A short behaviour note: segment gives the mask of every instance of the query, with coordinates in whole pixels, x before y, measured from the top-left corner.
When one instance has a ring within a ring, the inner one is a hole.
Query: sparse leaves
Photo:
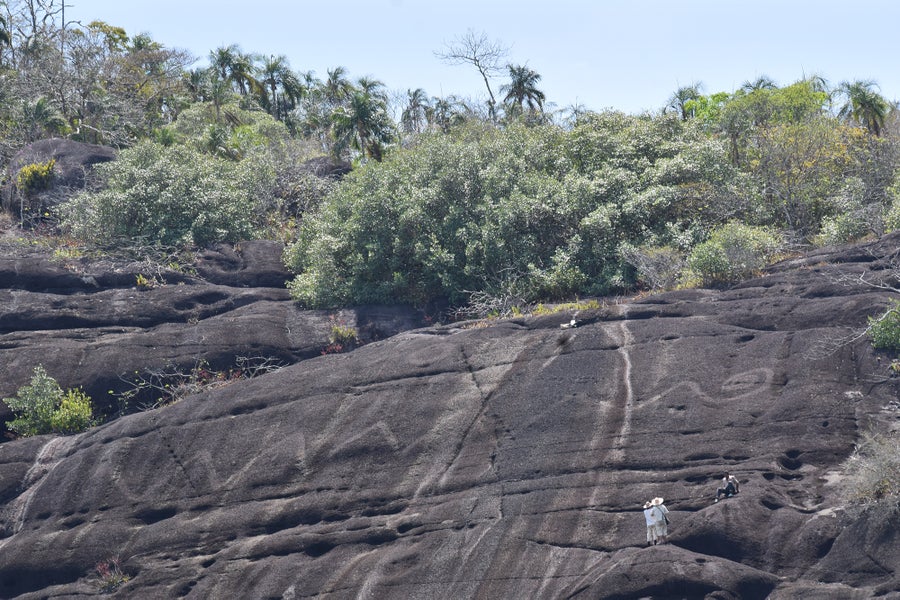
[[[900,507],[900,440],[895,433],[875,434],[866,432],[856,447],[855,451],[842,465],[843,476],[842,487],[845,501],[853,511],[860,512],[875,510],[882,510],[889,514],[896,512]]]

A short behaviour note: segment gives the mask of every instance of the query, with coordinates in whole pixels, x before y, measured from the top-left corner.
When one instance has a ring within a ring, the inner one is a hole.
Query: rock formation
[[[855,282],[861,274],[885,274],[900,241],[896,234],[871,245],[787,260],[757,278],[727,290],[686,290],[606,303],[596,310],[398,330],[348,353],[320,355],[323,316],[307,317],[275,287],[237,287],[238,254],[210,256],[211,282],[187,281],[140,292],[109,274],[60,273],[55,291],[17,264],[3,270],[2,358],[4,395],[27,379],[27,366],[41,357],[50,372],[71,363],[64,385],[92,385],[76,378],[79,368],[95,375],[161,359],[264,350],[294,363],[279,371],[194,395],[164,408],[131,414],[76,436],[28,438],[0,444],[0,494],[3,504],[0,546],[0,598],[96,598],[104,584],[95,567],[117,558],[128,580],[108,593],[115,598],[594,598],[617,599],[662,598],[898,598],[898,513],[888,519],[850,515],[840,495],[840,467],[864,432],[899,428],[898,384],[861,330],[888,305],[889,294]],[[670,544],[645,547],[642,504],[661,495],[671,512]],[[715,488],[727,468],[741,481],[741,494],[714,505]],[[24,309],[20,299],[30,294],[40,305]]]
[[[26,146],[13,156],[6,168],[6,183],[3,187],[2,196],[2,207],[7,211],[18,213],[20,205],[16,187],[17,176],[22,167],[34,163],[45,163],[51,160],[55,161],[53,182],[50,188],[41,191],[28,200],[29,208],[40,211],[57,204],[84,187],[94,166],[97,164],[114,160],[117,152],[111,147],[85,143],[61,138],[39,140]]]

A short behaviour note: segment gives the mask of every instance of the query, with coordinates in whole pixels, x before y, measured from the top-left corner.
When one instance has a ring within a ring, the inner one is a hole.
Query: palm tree
[[[838,116],[849,121],[855,122],[866,128],[869,132],[876,136],[880,136],[885,124],[885,120],[891,108],[889,103],[876,91],[877,85],[874,81],[868,80],[864,81],[860,80],[852,82],[842,82],[839,87],[839,91],[847,100],[839,111]]]
[[[237,53],[231,66],[229,77],[238,86],[238,92],[242,95],[247,95],[252,93],[260,88],[262,84],[254,78],[256,57],[251,53],[244,53]]]
[[[383,100],[361,90],[355,90],[346,105],[338,108],[333,115],[335,126],[335,134],[339,141],[335,150],[339,150],[347,142],[363,154],[371,157],[377,161],[381,161],[383,154],[383,144],[387,143],[392,138],[392,129],[390,119],[387,114],[387,107]]]
[[[261,97],[263,104],[269,108],[269,112],[277,119],[281,118],[278,92],[287,81],[294,91],[300,83],[290,70],[287,58],[283,55],[276,56],[270,55],[263,63],[260,69]],[[267,95],[271,92],[271,98]]]
[[[342,65],[327,71],[327,78],[324,83],[323,90],[325,99],[331,106],[337,106],[341,104],[349,98],[353,90],[353,86],[346,76],[346,70]]]
[[[429,108],[429,102],[426,94],[423,89],[419,88],[417,90],[407,90],[407,104],[401,115],[401,124],[404,130],[411,133],[421,133],[428,122],[427,112]]]
[[[220,47],[210,52],[209,56],[210,68],[215,69],[222,80],[228,80],[230,75],[230,71],[236,55],[239,51],[238,47],[235,43],[226,47]]]
[[[831,88],[827,79],[823,76],[817,74],[813,74],[802,79],[799,82],[805,82],[813,92],[825,94],[826,98],[826,102],[829,109],[833,106],[835,91]]]
[[[260,83],[253,78],[254,66],[254,58],[252,54],[243,53],[235,43],[225,47],[220,47],[210,53],[210,67],[215,70],[222,81],[228,81],[234,84],[241,95],[245,95],[254,90],[259,88]]]
[[[206,99],[208,84],[210,80],[212,70],[205,68],[197,68],[186,71],[183,75],[183,83],[191,102],[200,102]]]
[[[307,81],[306,74],[299,74],[289,70],[283,74],[282,81],[282,101],[283,103],[282,112],[286,117],[286,114],[295,108],[302,98],[308,94],[309,88]]]
[[[32,103],[24,102],[22,108],[23,122],[27,128],[27,141],[35,141],[42,138],[61,134],[66,130],[67,124],[61,112],[54,107],[46,97],[41,97]]]
[[[215,111],[216,119],[216,123],[220,123],[222,108],[226,103],[229,97],[233,97],[233,92],[228,81],[219,78],[217,72],[212,71],[206,86],[206,93],[209,99],[213,104]]]
[[[694,112],[689,104],[697,100],[701,97],[700,91],[702,83],[694,83],[688,86],[684,86],[677,89],[670,98],[667,107],[675,110],[680,114],[683,121],[694,116]]]
[[[532,113],[537,109],[542,111],[546,95],[536,87],[542,76],[526,66],[519,66],[508,64],[510,83],[503,85],[500,91],[505,94],[503,101],[508,104],[518,106],[522,110],[526,104]]]
[[[383,82],[365,76],[357,79],[357,88],[366,94],[383,101],[387,102],[387,96]]]
[[[764,74],[753,81],[747,81],[743,83],[740,89],[748,93],[761,90],[768,90],[777,89],[777,85],[773,79],[765,75]]]
[[[432,98],[431,106],[426,111],[426,117],[430,126],[437,127],[446,133],[454,122],[460,120],[458,108],[459,102],[454,96],[444,98],[436,97]]]

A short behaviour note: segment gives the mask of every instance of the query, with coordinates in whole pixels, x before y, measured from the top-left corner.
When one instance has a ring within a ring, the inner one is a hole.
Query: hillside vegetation
[[[6,169],[4,206],[24,228],[49,226],[72,243],[99,244],[108,250],[134,243],[195,248],[222,241],[276,239],[286,243],[285,262],[296,275],[289,289],[307,307],[332,307],[368,303],[400,303],[442,309],[497,311],[544,301],[633,290],[729,284],[798,249],[877,236],[900,226],[899,113],[870,80],[831,84],[815,76],[783,86],[763,77],[732,92],[703,94],[699,84],[679,89],[659,111],[634,116],[615,111],[548,110],[538,72],[511,63],[497,101],[486,77],[490,102],[432,97],[419,88],[394,101],[380,81],[365,76],[354,81],[341,66],[321,77],[293,70],[285,56],[259,56],[232,45],[211,50],[205,67],[191,68],[198,60],[142,34],[134,36],[103,21],[61,27],[61,6],[7,1],[0,22],[0,158],[6,163],[28,143],[53,136],[118,148],[118,160],[98,166],[84,188],[52,190],[55,163],[44,160]],[[342,181],[316,176],[303,163],[322,155],[354,167]],[[444,57],[473,65],[491,47],[470,35]]]

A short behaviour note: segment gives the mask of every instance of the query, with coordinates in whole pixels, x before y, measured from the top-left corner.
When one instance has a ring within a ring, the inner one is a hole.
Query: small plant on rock
[[[359,345],[358,332],[354,327],[347,326],[345,322],[332,315],[330,318],[331,329],[329,335],[329,344],[322,350],[322,354],[339,353],[353,348]]]
[[[889,309],[879,317],[869,318],[869,333],[871,337],[874,348],[896,352],[900,351],[900,302],[894,301]]]
[[[102,592],[111,592],[130,580],[130,576],[125,573],[122,568],[120,559],[117,557],[113,557],[106,560],[100,561],[95,568],[99,578],[99,587]]]
[[[159,281],[154,277],[148,277],[144,275],[139,273],[135,277],[137,287],[142,290],[146,290],[151,289],[159,285]]]
[[[141,373],[136,370],[133,377],[121,377],[130,386],[128,390],[117,395],[121,409],[124,413],[130,405],[134,405],[144,410],[159,408],[173,404],[188,396],[211,389],[225,386],[242,379],[252,378],[276,371],[285,366],[278,360],[271,357],[236,357],[234,366],[227,369],[219,370],[212,368],[206,360],[200,359],[189,370],[171,364],[161,369],[149,369]]]
[[[49,376],[41,364],[34,368],[30,384],[20,387],[15,397],[2,399],[17,417],[7,423],[8,429],[24,437],[49,433],[72,434],[86,430],[93,425],[91,398],[78,389],[71,389],[63,391],[55,379]]]

